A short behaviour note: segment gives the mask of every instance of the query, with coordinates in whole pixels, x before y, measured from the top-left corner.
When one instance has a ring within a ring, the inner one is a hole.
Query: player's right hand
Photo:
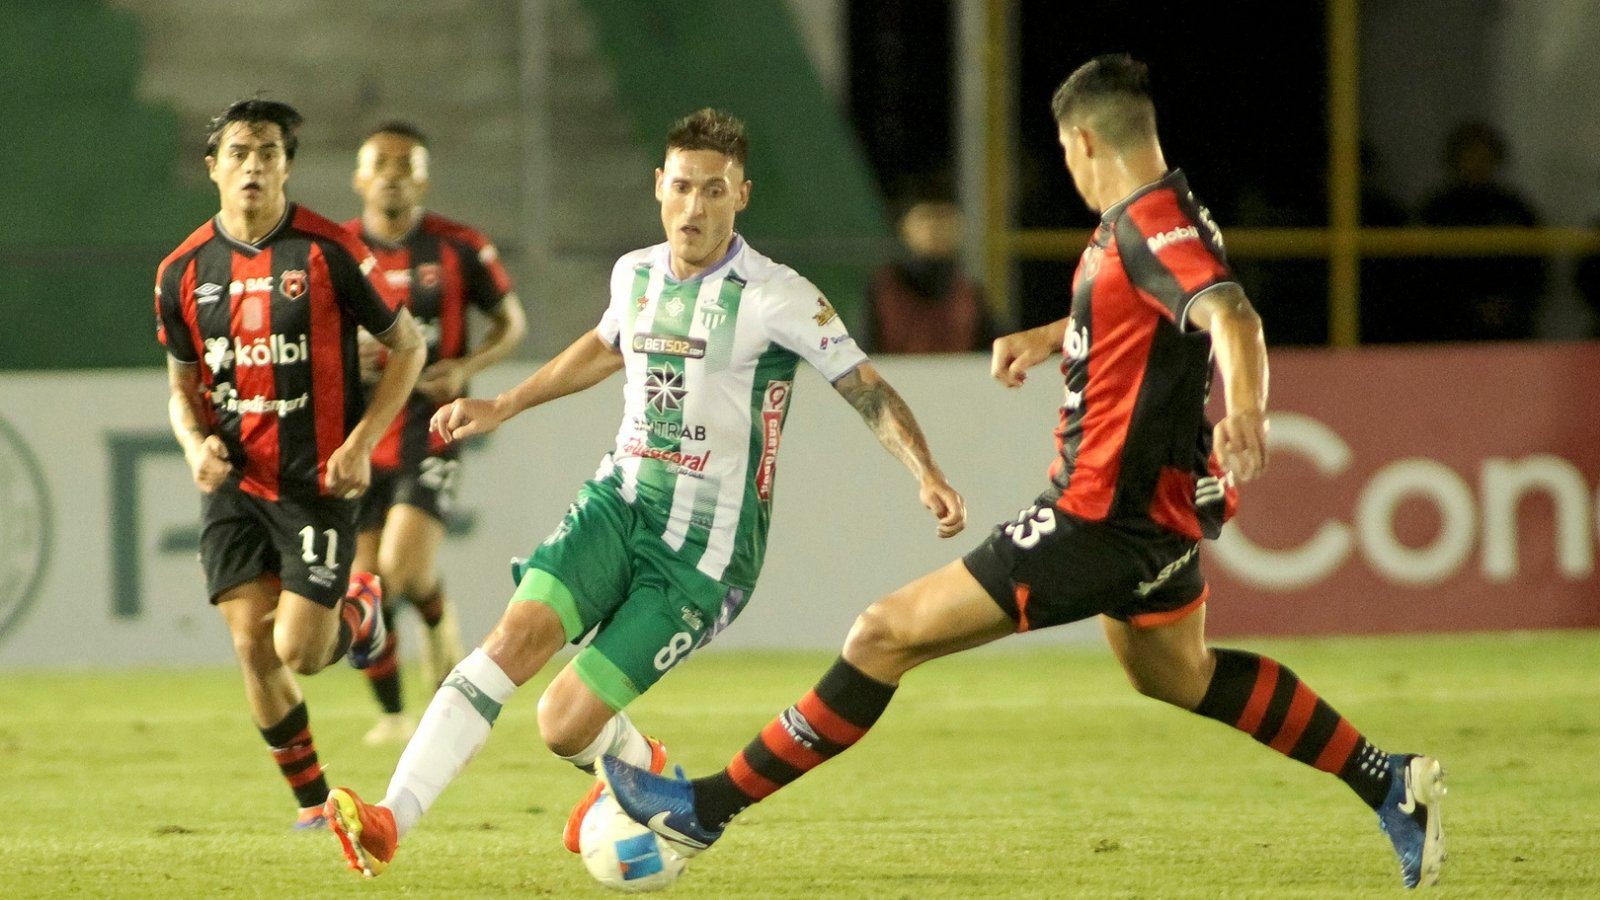
[[[1263,473],[1267,465],[1268,451],[1267,436],[1269,424],[1264,412],[1256,409],[1246,409],[1229,413],[1215,425],[1213,437],[1214,450],[1225,469],[1241,482],[1249,481]]]
[[[966,510],[964,498],[946,481],[941,476],[924,482],[919,491],[919,500],[938,518],[938,537],[943,538],[951,537],[963,531],[966,521]]]
[[[186,458],[190,466],[193,479],[202,492],[210,494],[223,484],[232,473],[233,468],[228,456],[227,448],[220,437],[215,434],[206,437],[192,454],[186,454]]]
[[[493,401],[480,399],[460,398],[437,410],[430,421],[430,429],[441,436],[447,443],[475,435],[491,433],[505,420]]]
[[[1026,371],[1046,359],[1055,349],[1046,341],[1041,341],[1033,329],[1003,336],[995,340],[992,346],[991,375],[1005,386],[1013,388],[1019,387],[1026,381]]]

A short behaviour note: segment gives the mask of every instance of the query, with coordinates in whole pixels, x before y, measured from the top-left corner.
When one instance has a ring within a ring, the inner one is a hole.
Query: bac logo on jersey
[[[282,271],[279,281],[279,291],[286,298],[290,300],[296,300],[305,294],[307,285],[306,271],[297,269]]]
[[[416,282],[422,289],[429,290],[437,289],[441,281],[441,269],[438,263],[425,263],[416,266]]]

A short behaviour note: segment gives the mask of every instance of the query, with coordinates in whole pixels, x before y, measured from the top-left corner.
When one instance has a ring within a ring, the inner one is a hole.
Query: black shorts
[[[442,523],[453,508],[460,475],[460,460],[452,456],[428,456],[423,458],[418,466],[399,469],[373,469],[371,484],[360,501],[359,530],[364,531],[383,528],[389,508],[397,504],[406,504],[420,509]]]
[[[345,594],[354,552],[356,502],[324,497],[310,498],[284,497],[271,502],[242,491],[236,479],[230,479],[211,494],[202,494],[200,556],[212,604],[228,589],[268,573],[278,576],[284,588],[326,607],[333,608]]]
[[[968,570],[1018,626],[1019,631],[1035,630],[1104,614],[1140,626],[1155,626],[1178,620],[1204,601],[1207,588],[1198,563],[1198,543],[1148,523],[1091,522],[1076,518],[1042,500],[1021,512],[1017,520],[998,526],[985,541],[962,559]]]

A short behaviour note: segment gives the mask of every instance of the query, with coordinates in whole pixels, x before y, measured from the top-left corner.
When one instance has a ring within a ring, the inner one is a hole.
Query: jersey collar
[[[213,219],[214,229],[219,238],[235,250],[247,256],[254,256],[286,230],[296,211],[296,203],[288,202],[282,217],[276,225],[258,241],[252,244],[242,241],[228,233],[224,227],[219,212]]]
[[[744,243],[739,233],[733,232],[727,253],[716,264],[691,278],[681,280],[673,277],[670,263],[671,251],[669,242],[661,244],[658,261],[662,268],[665,279],[669,282],[679,284],[703,280],[714,276],[730,265],[732,260],[744,249]]]
[[[1110,226],[1133,203],[1148,193],[1163,187],[1171,187],[1181,195],[1188,192],[1186,177],[1180,168],[1173,168],[1158,179],[1139,187],[1106,209],[1101,216],[1102,223]]]

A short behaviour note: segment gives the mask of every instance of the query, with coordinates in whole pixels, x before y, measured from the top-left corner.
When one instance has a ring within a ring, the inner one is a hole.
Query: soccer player
[[[201,558],[210,599],[228,626],[244,678],[250,712],[300,806],[297,827],[324,827],[320,808],[327,792],[296,675],[312,675],[347,654],[358,669],[381,660],[385,638],[377,585],[369,579],[350,579],[357,500],[369,483],[371,450],[417,381],[426,349],[408,311],[392,307],[374,276],[377,261],[363,244],[333,222],[288,201],[283,190],[295,155],[300,114],[284,103],[252,98],[236,102],[211,121],[205,163],[220,193],[220,211],[160,263],[156,280],[157,335],[168,352],[169,419],[201,494]],[[391,354],[388,366],[365,405],[357,365],[357,324],[375,334]]]
[[[394,120],[372,128],[359,148],[352,186],[363,202],[362,216],[344,224],[373,250],[393,292],[400,295],[420,326],[428,348],[427,363],[409,400],[379,441],[373,456],[373,484],[362,500],[353,571],[378,573],[384,587],[389,649],[381,662],[364,670],[384,713],[363,739],[370,745],[409,739],[415,723],[404,714],[394,614],[399,607],[413,606],[422,619],[424,636],[423,675],[435,690],[463,655],[455,613],[444,593],[435,563],[459,480],[459,446],[429,431],[429,421],[436,409],[463,395],[470,377],[510,353],[526,330],[524,311],[494,246],[478,231],[422,208],[429,184],[429,152],[425,137],[415,125]],[[490,326],[480,346],[468,348],[467,307],[489,316]],[[368,337],[366,344],[377,352],[363,355],[374,362],[365,370],[377,374],[383,348]]]
[[[1059,88],[1051,103],[1067,168],[1080,195],[1102,219],[1079,261],[1067,318],[995,341],[991,374],[1005,386],[1018,387],[1032,367],[1060,351],[1066,384],[1048,490],[966,556],[878,600],[857,618],[838,660],[809,693],[775,719],[716,775],[691,781],[654,776],[626,758],[604,759],[603,774],[626,813],[691,853],[713,844],[733,816],[856,743],[883,713],[903,675],[923,662],[1023,632],[1099,615],[1110,646],[1138,692],[1239,729],[1281,753],[1338,777],[1375,811],[1398,853],[1406,886],[1434,883],[1444,854],[1437,807],[1443,790],[1439,762],[1422,755],[1390,755],[1374,745],[1286,667],[1250,652],[1207,647],[1204,628],[1207,587],[1198,563],[1199,540],[1217,535],[1236,500],[1231,479],[1253,479],[1266,465],[1267,360],[1259,318],[1228,268],[1219,231],[1179,170],[1168,168],[1158,141],[1146,67],[1126,56],[1103,56],[1080,67]],[[1227,413],[1212,429],[1204,417],[1214,358],[1221,374]]]
[[[493,430],[514,414],[589,387],[625,369],[624,416],[614,445],[559,524],[528,559],[508,609],[481,647],[457,665],[426,711],[381,803],[368,805],[346,788],[334,789],[325,808],[350,866],[372,877],[386,869],[399,842],[483,744],[503,704],[565,644],[592,634],[592,640],[556,675],[538,703],[542,737],[553,752],[588,773],[604,753],[659,771],[666,763],[661,744],[644,736],[622,711],[631,701],[734,620],[749,600],[764,558],[778,448],[798,363],[803,359],[825,376],[918,481],[920,502],[936,516],[941,537],[964,527],[965,504],[936,465],[910,409],[855,345],[831,305],[811,282],[753,249],[733,228],[752,191],[744,172],[749,145],[740,119],[706,108],[674,124],[654,184],[667,241],[620,257],[612,272],[609,304],[598,324],[524,382],[493,400],[459,399],[435,415],[433,426],[452,441]],[[563,843],[576,853],[578,826],[601,787],[597,779],[569,816]]]

